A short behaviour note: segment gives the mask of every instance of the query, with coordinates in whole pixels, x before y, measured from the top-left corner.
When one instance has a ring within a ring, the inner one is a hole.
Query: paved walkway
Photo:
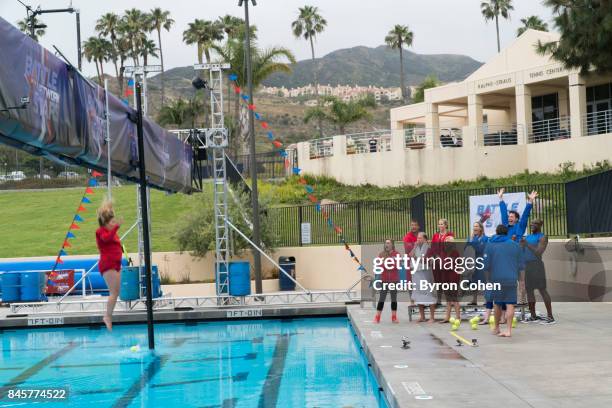
[[[465,320],[457,333],[468,340],[477,338],[479,347],[457,346],[457,339],[451,335],[449,325],[408,322],[405,306],[400,305],[400,324],[391,324],[388,310],[383,316],[383,322],[379,325],[372,323],[374,309],[349,306],[348,312],[363,348],[392,407],[423,407],[432,408],[471,407],[492,407],[585,408],[612,407],[612,304],[600,303],[566,303],[553,305],[558,323],[552,326],[519,323],[511,339],[491,335],[487,324],[474,332]],[[401,349],[404,335],[410,342],[410,349]]]

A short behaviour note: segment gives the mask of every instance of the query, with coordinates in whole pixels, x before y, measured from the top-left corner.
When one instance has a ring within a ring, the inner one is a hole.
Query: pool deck
[[[592,408],[612,406],[612,303],[555,303],[553,307],[558,324],[550,326],[519,323],[511,338],[500,338],[491,334],[488,325],[479,327],[477,331],[471,329],[469,322],[464,320],[456,333],[471,342],[474,338],[478,340],[477,348],[467,345],[457,346],[457,339],[451,335],[449,325],[408,322],[405,305],[399,304],[399,324],[390,324],[390,312],[386,309],[380,324],[373,324],[374,310],[369,306],[362,308],[358,305],[348,306],[348,314],[359,341],[392,408],[403,407],[449,408],[454,407],[491,407],[503,404],[504,408],[532,407],[543,408],[584,407]],[[404,335],[410,342],[409,350],[401,347]]]

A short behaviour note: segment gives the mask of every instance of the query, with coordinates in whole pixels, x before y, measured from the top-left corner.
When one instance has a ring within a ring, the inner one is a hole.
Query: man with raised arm
[[[501,214],[502,224],[508,227],[508,236],[514,241],[520,241],[524,235],[527,227],[529,216],[533,206],[533,204],[538,195],[537,191],[532,191],[528,196],[528,202],[521,216],[517,211],[513,210],[508,211],[507,205],[503,199],[503,196],[505,189],[503,188],[498,191],[498,195],[500,200],[499,206]]]

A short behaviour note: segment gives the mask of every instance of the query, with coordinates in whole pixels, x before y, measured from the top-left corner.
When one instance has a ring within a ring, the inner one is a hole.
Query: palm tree
[[[424,101],[424,96],[425,90],[439,86],[441,84],[436,75],[431,74],[426,77],[421,84],[418,85],[412,99],[412,103],[419,103]]]
[[[31,23],[35,26],[44,24],[35,16],[31,19],[26,18],[17,22],[18,27],[21,31],[29,36],[31,36],[34,40],[38,42],[40,37],[42,37],[46,32],[44,28],[38,28],[34,30],[34,36],[31,35],[30,25]]]
[[[293,33],[296,38],[302,37],[306,40],[310,42],[311,54],[313,65],[313,75],[315,91],[315,97],[318,105],[320,108],[320,100],[318,90],[318,67],[316,64],[314,46],[314,41],[317,35],[323,32],[328,22],[320,15],[317,7],[311,6],[305,6],[300,8],[297,20],[293,21],[292,24]],[[323,137],[322,123],[319,119],[319,136]]]
[[[198,62],[203,64],[203,56],[205,56],[208,63],[211,63],[210,51],[216,41],[221,41],[223,38],[223,30],[221,25],[216,20],[215,22],[206,20],[195,19],[194,22],[188,24],[188,29],[183,32],[183,40],[187,45],[197,44],[197,50]]]
[[[164,65],[163,52],[161,40],[161,32],[162,28],[169,32],[171,27],[175,22],[170,16],[170,11],[164,11],[160,8],[155,8],[150,11],[151,22],[151,26],[157,31],[159,52],[160,52],[161,68],[161,102],[164,106],[165,91],[164,72]]]
[[[481,3],[481,12],[484,17],[485,21],[495,20],[497,36],[497,43],[498,53],[501,49],[500,45],[499,24],[499,18],[500,14],[504,19],[509,19],[510,17],[509,11],[514,9],[512,4],[512,0],[488,0]]]
[[[112,51],[112,46],[110,42],[103,38],[92,36],[83,43],[83,54],[86,58],[88,62],[95,61],[96,66],[98,81],[101,85],[104,74],[103,67],[103,63],[109,59]]]
[[[99,35],[110,38],[110,42],[112,47],[110,58],[111,56],[115,71],[115,76],[118,82],[120,91],[122,91],[122,84],[120,80],[119,70],[117,62],[118,57],[117,40],[118,26],[121,18],[115,13],[110,12],[103,15],[97,20],[95,28]]]
[[[168,104],[162,106],[158,114],[157,120],[161,126],[174,125],[181,127],[187,124],[190,112],[190,103],[180,97],[179,99],[172,101]]]
[[[257,35],[257,26],[251,26],[252,81],[254,89],[260,86],[263,80],[272,74],[277,72],[290,73],[291,69],[290,65],[296,62],[295,57],[289,49],[281,47],[274,47],[266,49],[259,48],[256,43]],[[219,55],[223,61],[230,63],[232,71],[237,77],[236,83],[241,84],[246,84],[245,39],[245,28],[243,24],[234,38],[230,39],[222,46],[214,45],[213,48]],[[249,133],[245,131],[247,125],[247,120],[241,120],[241,116],[246,117],[246,111],[244,111],[245,115],[240,115],[240,98],[235,98],[234,103],[234,112],[235,128],[238,129],[240,134],[245,135]],[[238,150],[237,146],[233,146],[234,154]],[[235,137],[231,139],[237,143],[239,139]]]
[[[539,17],[534,15],[533,15],[526,18],[522,18],[520,22],[524,25],[517,30],[517,37],[523,34],[526,30],[531,29],[548,32],[548,24]]]
[[[117,38],[115,52],[117,57],[119,61],[119,74],[118,78],[119,86],[119,93],[123,98],[124,80],[124,76],[125,62],[128,58],[130,54],[131,50],[131,44],[128,38],[122,35]]]
[[[403,48],[412,46],[414,34],[410,30],[408,26],[399,25],[395,25],[385,38],[385,42],[390,48],[399,50],[400,58],[400,82],[402,99],[406,104],[407,100],[407,96],[404,73],[403,56]]]
[[[313,119],[321,119],[330,123],[336,127],[340,134],[345,134],[346,126],[357,121],[365,119],[369,119],[371,115],[367,109],[376,107],[375,99],[371,94],[359,100],[346,102],[336,97],[328,96],[323,99],[330,105],[326,108],[314,107],[307,110],[304,117],[304,122],[307,123]]]
[[[234,37],[238,34],[240,26],[244,24],[244,20],[240,18],[234,16],[228,15],[224,15],[226,16],[219,17],[217,21],[222,28],[225,34],[228,39]]]
[[[139,55],[143,58],[143,65],[146,66],[148,65],[148,57],[150,56],[154,57],[158,57],[157,53],[158,49],[154,41],[149,39],[145,39],[142,43],[141,47],[139,51]]]
[[[146,13],[144,13],[140,10],[134,8],[125,11],[125,14],[122,18],[121,29],[122,33],[127,37],[130,43],[130,54],[136,66],[140,65],[139,56],[142,54],[141,49],[147,37],[146,33],[150,31],[150,16]]]

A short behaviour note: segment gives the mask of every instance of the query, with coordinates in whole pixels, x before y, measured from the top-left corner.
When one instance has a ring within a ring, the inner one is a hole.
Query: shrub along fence
[[[337,225],[342,227],[346,240],[351,243],[364,244],[381,242],[388,238],[399,240],[403,237],[409,228],[411,218],[418,219],[422,229],[431,235],[435,232],[439,218],[448,218],[450,228],[460,240],[467,238],[471,231],[471,222],[469,218],[469,197],[477,195],[496,194],[498,188],[479,188],[473,189],[425,192],[410,198],[405,198],[330,204],[323,206]],[[334,231],[327,226],[325,221],[314,205],[279,207],[268,209],[268,221],[279,238],[279,246],[328,245],[340,244]],[[563,183],[556,184],[505,186],[506,192],[529,192],[535,189],[540,194],[530,217],[543,219],[545,233],[552,237],[567,237],[567,222],[565,188]],[[302,242],[301,223],[310,223],[310,243]]]

